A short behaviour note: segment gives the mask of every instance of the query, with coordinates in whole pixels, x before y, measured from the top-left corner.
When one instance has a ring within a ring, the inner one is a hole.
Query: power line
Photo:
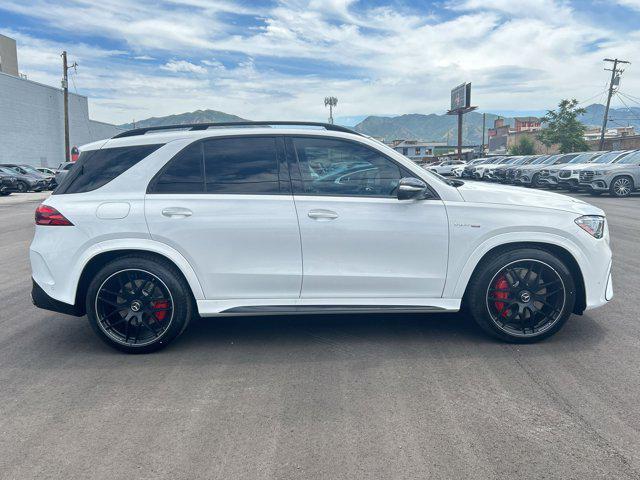
[[[621,95],[626,98],[632,102],[637,104],[640,105],[640,98],[618,91],[617,93],[620,95]]]
[[[631,109],[617,92],[616,91],[616,95],[620,101],[624,104],[629,113],[639,121],[640,121],[640,116],[637,116]]]

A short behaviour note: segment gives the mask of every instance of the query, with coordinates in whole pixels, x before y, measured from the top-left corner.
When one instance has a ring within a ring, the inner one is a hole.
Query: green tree
[[[530,138],[526,137],[522,137],[518,143],[518,144],[514,145],[508,150],[511,155],[535,155],[535,149],[534,142]]]
[[[542,143],[548,147],[558,144],[561,153],[566,153],[589,150],[589,146],[584,139],[584,135],[586,128],[578,119],[579,115],[584,114],[587,110],[578,107],[578,101],[575,99],[570,100],[564,99],[559,104],[557,110],[549,110],[542,121],[548,125],[538,134],[538,138]]]

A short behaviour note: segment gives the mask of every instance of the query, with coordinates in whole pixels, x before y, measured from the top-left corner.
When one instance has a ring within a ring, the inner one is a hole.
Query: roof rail
[[[332,124],[316,122],[292,121],[246,121],[242,122],[210,123],[183,124],[138,128],[125,131],[110,138],[119,138],[143,135],[149,132],[167,130],[179,130],[200,131],[209,129],[211,127],[224,127],[228,128],[233,127],[270,126],[282,125],[323,127],[325,130],[349,133],[362,136],[362,134],[348,128]]]

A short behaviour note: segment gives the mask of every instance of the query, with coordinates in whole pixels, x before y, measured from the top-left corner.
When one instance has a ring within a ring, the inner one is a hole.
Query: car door
[[[145,213],[151,237],[178,250],[192,265],[202,285],[206,298],[211,300],[244,298],[249,299],[298,298],[302,279],[302,263],[299,230],[284,153],[283,138],[275,136],[237,136],[207,139],[190,144],[167,163],[151,182],[145,200]]]
[[[395,195],[400,177],[414,176],[390,158],[371,147],[354,141],[315,136],[292,136],[287,141],[287,151],[302,242],[303,260],[303,282],[301,299],[322,298],[429,298],[441,297],[446,276],[448,249],[448,221],[443,201],[436,199],[399,201]]]

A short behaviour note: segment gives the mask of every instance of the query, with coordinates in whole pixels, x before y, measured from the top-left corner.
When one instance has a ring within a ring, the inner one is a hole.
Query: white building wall
[[[64,136],[63,93],[60,89],[24,79],[0,73],[0,163],[8,162],[23,163],[39,166],[55,166],[64,161]],[[94,141],[110,137],[122,130],[113,125],[89,120],[87,97],[69,93],[70,144],[79,146]]]

